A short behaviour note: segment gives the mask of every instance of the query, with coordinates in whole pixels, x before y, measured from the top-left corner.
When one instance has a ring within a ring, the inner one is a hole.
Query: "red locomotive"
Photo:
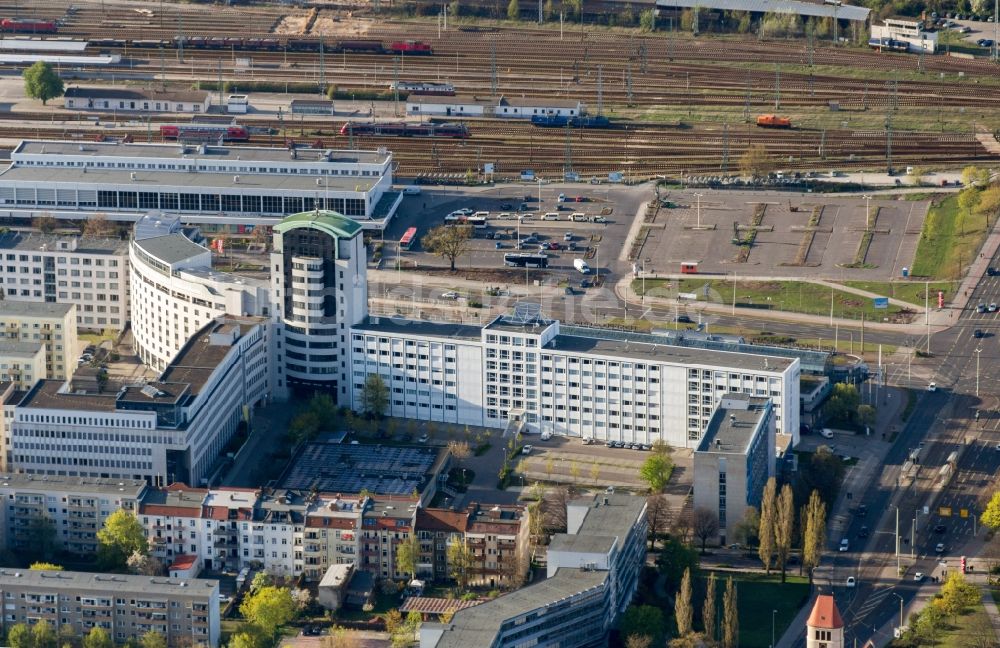
[[[48,21],[33,19],[16,19],[4,18],[0,23],[0,28],[5,32],[30,33],[55,33],[59,30],[56,21]]]
[[[191,140],[216,140],[221,137],[223,141],[236,142],[245,142],[249,140],[249,133],[246,127],[240,126],[205,124],[183,124],[181,125],[161,125],[160,130],[161,137],[166,140],[186,139]]]
[[[432,47],[427,43],[420,41],[411,41],[398,41],[392,42],[389,49],[393,53],[398,54],[421,55],[429,55],[433,54]]]

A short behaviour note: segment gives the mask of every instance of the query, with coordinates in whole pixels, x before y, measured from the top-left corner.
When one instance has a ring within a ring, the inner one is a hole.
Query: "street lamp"
[[[772,609],[772,635],[771,648],[774,648],[775,644],[775,619],[777,611],[776,609]]]
[[[870,204],[871,196],[866,194],[861,197],[866,201],[866,231],[871,229],[870,220]]]
[[[976,357],[976,387],[975,391],[976,397],[979,397],[980,391],[980,355],[982,351],[982,347],[978,347],[975,349]]]
[[[696,198],[696,202],[697,224],[697,228],[700,229],[701,228],[700,213],[700,199],[704,195],[700,193],[695,193],[693,194]]]
[[[900,632],[902,632],[903,622],[903,615],[904,599],[898,594],[894,592],[893,595],[899,599],[900,603],[900,625],[899,623]]]

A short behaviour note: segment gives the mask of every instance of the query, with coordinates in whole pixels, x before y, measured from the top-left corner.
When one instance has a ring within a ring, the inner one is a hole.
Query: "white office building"
[[[271,352],[267,321],[260,318],[224,318],[210,323],[189,340],[155,382],[122,386],[117,392],[89,391],[69,381],[40,380],[17,404],[9,428],[12,470],[42,475],[143,479],[157,485],[181,481],[198,486],[216,470],[220,453],[236,431],[240,422],[248,419],[253,406],[267,399],[271,390],[270,363]]]
[[[77,304],[77,328],[84,331],[123,330],[128,319],[128,288],[126,243],[117,239],[105,239],[18,232],[0,234],[0,284],[3,288],[4,300],[10,302],[19,301],[68,303]]]
[[[211,321],[225,314],[268,317],[269,313],[269,288],[266,279],[214,271],[212,267],[212,251],[193,241],[176,226],[163,233],[155,228],[151,232],[153,236],[141,237],[148,228],[137,226],[135,236],[129,246],[129,262],[133,310],[132,325],[134,349],[144,363],[157,370],[162,370],[195,333]]]
[[[392,190],[394,157],[387,151],[302,150],[245,146],[220,146],[177,144],[108,143],[25,140],[11,152],[11,166],[0,174],[0,217],[30,218],[42,214],[65,219],[84,219],[99,212],[112,220],[134,221],[150,210],[179,215],[184,222],[239,226],[276,223],[284,216],[318,208],[333,210],[350,217],[369,229],[381,229],[387,224],[402,200],[402,193]]]

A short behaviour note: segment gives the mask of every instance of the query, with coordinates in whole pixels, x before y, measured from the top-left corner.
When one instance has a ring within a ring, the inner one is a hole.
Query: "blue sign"
[[[877,297],[873,299],[873,304],[875,309],[887,309],[889,304],[889,299],[886,297]]]

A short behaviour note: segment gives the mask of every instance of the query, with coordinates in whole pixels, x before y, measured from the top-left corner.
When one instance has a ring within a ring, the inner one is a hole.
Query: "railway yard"
[[[777,170],[921,168],[953,168],[991,158],[980,139],[1000,129],[1000,95],[995,64],[987,59],[875,52],[808,39],[771,41],[732,36],[693,37],[688,34],[533,25],[473,27],[461,22],[441,31],[437,22],[424,20],[377,20],[334,9],[311,10],[282,7],[214,7],[210,15],[197,5],[150,5],[140,10],[124,4],[44,2],[34,4],[32,18],[58,22],[58,37],[89,41],[89,55],[115,55],[118,64],[62,68],[67,80],[115,77],[116,83],[181,88],[222,79],[229,90],[248,91],[253,105],[256,87],[288,85],[290,92],[336,88],[338,116],[280,116],[274,110],[256,110],[238,120],[251,129],[250,143],[282,146],[289,141],[341,148],[392,148],[401,176],[469,173],[493,162],[496,175],[508,178],[527,168],[551,178],[571,169],[583,178],[620,171],[626,179],[703,174],[739,175],[739,159],[750,146],[764,146]],[[447,82],[460,95],[489,99],[501,96],[581,100],[589,113],[611,117],[610,128],[540,128],[516,119],[463,119],[470,136],[421,138],[340,134],[345,120],[402,119],[405,94],[397,98],[389,88],[394,81]],[[91,137],[94,129],[45,110],[0,111],[0,139]],[[178,116],[152,115],[148,122],[128,121],[118,114],[103,117],[100,134],[159,141],[158,123],[177,123]],[[753,118],[766,112],[789,116],[792,129],[757,128]],[[0,4],[0,14],[15,15],[15,6]]]

